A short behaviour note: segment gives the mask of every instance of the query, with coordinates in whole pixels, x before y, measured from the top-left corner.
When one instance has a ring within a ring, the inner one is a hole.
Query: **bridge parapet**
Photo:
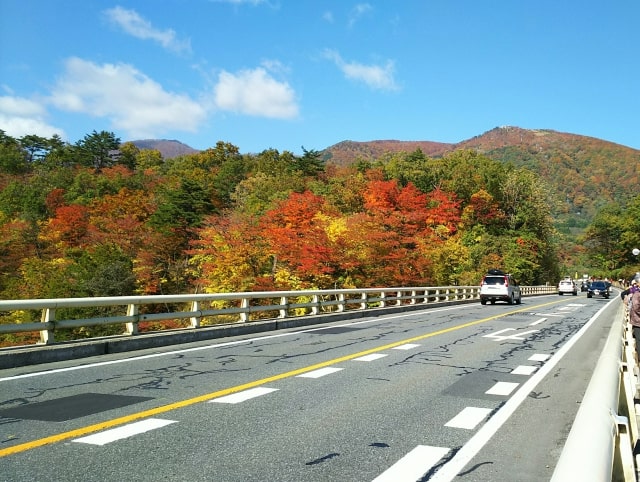
[[[0,316],[13,311],[36,310],[41,311],[41,321],[28,323],[0,323],[0,336],[18,333],[39,332],[39,343],[0,349],[0,368],[60,360],[63,345],[71,358],[132,350],[277,329],[288,328],[344,319],[372,316],[381,311],[419,309],[450,303],[469,303],[479,300],[479,286],[438,286],[434,287],[401,287],[317,290],[138,296],[21,300],[0,300]],[[56,331],[79,328],[114,326],[123,326],[119,335],[61,341],[56,339]],[[554,286],[522,286],[523,296],[533,296],[557,292]],[[61,317],[59,313],[82,313],[83,308],[95,314],[97,308],[109,309],[110,314],[103,316],[89,316]],[[183,325],[180,329],[155,330],[161,323],[180,321]],[[13,357],[1,356],[11,350]]]
[[[550,482],[564,482],[568,480],[593,481],[612,481],[635,482],[639,480],[640,456],[637,452],[639,442],[639,430],[638,417],[640,413],[640,391],[638,365],[634,340],[625,307],[621,304],[617,318],[612,326],[604,348],[598,361]]]

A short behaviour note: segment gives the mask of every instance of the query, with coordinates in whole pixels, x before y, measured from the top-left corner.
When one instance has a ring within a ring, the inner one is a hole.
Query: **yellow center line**
[[[243,384],[176,402],[98,423],[9,447],[0,450],[0,457],[11,455],[65,440],[78,437],[128,423],[199,403],[204,402],[237,392],[287,378],[296,376],[301,374],[384,350],[469,327],[512,314],[530,310],[534,308],[529,307],[496,315],[407,339],[333,359]],[[535,306],[537,308],[561,302],[555,301]]]

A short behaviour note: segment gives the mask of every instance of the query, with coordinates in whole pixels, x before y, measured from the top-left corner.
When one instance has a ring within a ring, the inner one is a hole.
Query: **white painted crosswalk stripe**
[[[82,443],[101,446],[109,443],[163,427],[170,424],[177,423],[176,421],[152,418],[129,424],[102,432],[73,440],[73,442]]]
[[[233,404],[240,403],[247,400],[267,394],[279,390],[274,388],[260,387],[256,387],[256,388],[245,390],[241,392],[225,396],[211,400],[207,403],[222,403]]]

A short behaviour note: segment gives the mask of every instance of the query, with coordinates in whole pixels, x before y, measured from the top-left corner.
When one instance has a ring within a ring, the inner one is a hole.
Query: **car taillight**
[[[508,287],[509,286],[508,282],[508,278],[506,276],[504,279],[505,281],[504,285],[506,286],[504,287]]]

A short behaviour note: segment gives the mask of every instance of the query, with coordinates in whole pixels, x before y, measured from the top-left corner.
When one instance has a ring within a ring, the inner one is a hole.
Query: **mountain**
[[[344,141],[329,147],[323,153],[324,159],[335,164],[347,165],[359,159],[374,160],[386,153],[413,152],[419,147],[427,157],[438,158],[457,149],[471,149],[489,158],[529,169],[540,175],[549,185],[556,201],[555,216],[571,225],[585,225],[600,207],[612,201],[624,204],[628,199],[639,194],[640,178],[638,171],[640,164],[640,150],[631,148],[603,140],[585,136],[548,130],[525,129],[517,127],[497,127],[481,135],[453,144],[417,141],[378,141],[362,142]]]
[[[333,163],[341,165],[348,165],[360,159],[367,160],[373,160],[379,158],[386,153],[403,152],[412,152],[419,149],[426,155],[430,157],[440,157],[445,152],[452,149],[455,144],[425,141],[378,140],[359,142],[346,140],[329,147],[323,151],[323,155],[324,159]]]
[[[160,151],[164,159],[168,159],[184,155],[193,154],[199,152],[198,150],[176,140],[154,139],[147,139],[145,140],[137,140],[131,141],[134,145],[140,149],[152,149]]]
[[[359,160],[377,160],[390,153],[413,152],[419,149],[428,157],[436,159],[458,149],[471,149],[489,158],[534,171],[546,181],[554,198],[553,214],[560,224],[564,223],[570,227],[583,227],[590,222],[597,210],[609,202],[623,203],[639,194],[640,178],[637,167],[640,163],[640,150],[635,149],[596,138],[546,129],[526,129],[509,126],[495,128],[475,137],[455,143],[423,141],[377,140],[360,142],[344,140],[321,151],[324,161],[340,165],[348,165]],[[189,146],[176,140],[149,139],[132,141],[140,149],[158,149],[165,159],[199,152]]]

